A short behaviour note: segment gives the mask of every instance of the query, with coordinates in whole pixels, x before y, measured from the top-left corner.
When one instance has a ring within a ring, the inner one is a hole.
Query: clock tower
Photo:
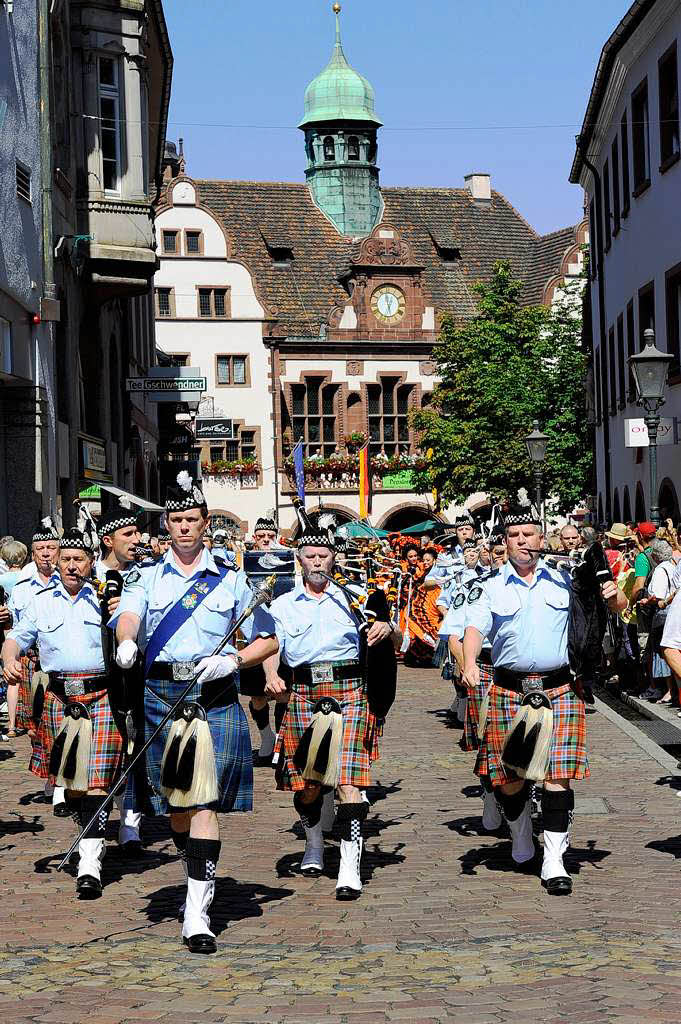
[[[377,129],[382,126],[374,111],[374,91],[369,82],[348,64],[342,46],[340,32],[340,3],[333,3],[336,20],[336,35],[334,48],[328,65],[309,85],[305,94],[303,119],[298,126],[304,131],[307,160],[306,177],[314,202],[331,220],[343,236],[364,237],[370,233],[380,218],[382,211],[382,201],[379,185],[379,170],[377,166]]]

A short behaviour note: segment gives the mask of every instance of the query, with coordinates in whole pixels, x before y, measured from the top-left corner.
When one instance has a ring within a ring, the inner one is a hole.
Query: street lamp
[[[652,328],[644,330],[644,347],[641,352],[629,357],[629,366],[635,382],[637,394],[637,404],[643,406],[646,414],[644,420],[647,428],[649,443],[649,460],[650,490],[649,501],[650,519],[655,525],[659,525],[660,521],[657,491],[657,438],[660,419],[658,411],[665,401],[663,395],[666,383],[669,366],[673,359],[672,355],[660,351],[655,344],[655,334]]]
[[[524,439],[533,468],[535,479],[537,513],[544,522],[541,513],[541,494],[543,473],[543,469],[546,458],[546,453],[549,437],[539,430],[539,423],[535,419],[534,424],[534,430]]]

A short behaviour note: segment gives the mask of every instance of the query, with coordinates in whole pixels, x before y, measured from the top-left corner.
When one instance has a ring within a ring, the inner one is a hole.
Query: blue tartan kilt
[[[253,806],[253,774],[252,751],[248,722],[238,699],[224,707],[210,707],[206,712],[214,748],[219,796],[217,803],[203,806],[221,813],[240,811],[251,811]],[[164,716],[184,690],[186,683],[148,679],[146,683],[144,708],[145,712],[145,739],[149,738]],[[155,815],[163,815],[172,810],[161,790],[160,779],[162,757],[172,720],[170,720],[148,749],[146,756],[147,775],[150,788],[150,801]],[[187,694],[186,701],[199,701],[202,687],[196,686]],[[225,680],[225,689],[232,689],[234,682]]]

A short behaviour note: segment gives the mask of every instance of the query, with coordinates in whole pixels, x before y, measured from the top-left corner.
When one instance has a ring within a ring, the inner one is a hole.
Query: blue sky
[[[342,35],[346,57],[375,87],[377,113],[386,126],[378,133],[382,185],[460,186],[469,171],[490,171],[493,183],[538,231],[548,232],[581,218],[581,191],[566,182],[574,152],[574,136],[580,128],[601,47],[630,4],[625,0],[407,0],[342,0]],[[304,181],[303,135],[295,126],[302,116],[304,88],[328,61],[333,41],[334,23],[329,0],[164,0],[175,61],[168,139],[184,138],[189,174],[199,178]]]

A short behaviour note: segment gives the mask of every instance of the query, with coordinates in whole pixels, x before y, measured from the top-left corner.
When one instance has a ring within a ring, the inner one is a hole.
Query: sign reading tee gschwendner
[[[128,392],[153,392],[161,393],[173,391],[184,393],[189,392],[203,393],[207,387],[207,377],[140,377],[140,378],[126,378],[126,388]]]

